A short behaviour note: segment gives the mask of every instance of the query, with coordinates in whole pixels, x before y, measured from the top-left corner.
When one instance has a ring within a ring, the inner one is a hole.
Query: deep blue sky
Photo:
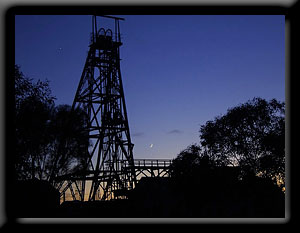
[[[135,145],[134,158],[175,158],[179,152],[191,144],[199,142],[199,129],[201,125],[219,115],[226,113],[228,108],[236,106],[255,97],[261,97],[268,100],[275,98],[281,101],[285,101],[285,17],[276,15],[230,16],[143,16],[125,15],[125,21],[120,21],[123,45],[121,49],[121,69],[132,141]],[[49,80],[53,95],[57,97],[56,104],[72,104],[87,55],[92,18],[91,16],[35,16],[16,16],[15,53],[16,62],[26,76],[36,79]],[[101,18],[99,22],[106,26],[111,26],[110,20]]]

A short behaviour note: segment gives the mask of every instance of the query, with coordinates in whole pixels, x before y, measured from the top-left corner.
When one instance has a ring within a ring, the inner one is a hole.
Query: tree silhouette
[[[176,194],[180,196],[184,207],[179,211],[185,213],[184,217],[284,217],[284,194],[281,188],[274,184],[274,181],[284,180],[285,155],[284,150],[284,104],[275,100],[267,101],[260,98],[255,98],[236,107],[229,109],[226,115],[216,117],[213,121],[209,121],[200,127],[200,145],[194,144],[181,151],[173,161],[170,170],[171,178]]]
[[[38,80],[38,83],[33,83],[32,80],[24,76],[20,70],[19,66],[15,66],[15,100],[16,106],[15,110],[16,140],[16,161],[15,165],[17,173],[17,178],[22,179],[34,178],[36,174],[40,173],[37,169],[38,165],[41,161],[40,156],[45,153],[47,153],[47,146],[49,142],[49,138],[46,132],[47,132],[49,120],[51,116],[51,112],[54,106],[54,101],[55,97],[52,96],[48,81],[44,82]]]
[[[203,152],[200,146],[195,144],[192,144],[178,154],[178,156],[174,159],[172,161],[170,168],[170,174],[174,179],[183,181],[185,182],[190,179],[194,179],[198,177],[200,173],[207,172],[212,169],[216,165],[212,159],[204,153]]]
[[[88,161],[88,154],[89,140],[86,129],[88,120],[86,113],[80,109],[74,109],[73,111],[69,105],[60,105],[55,108],[50,124],[49,132],[51,136],[51,141],[50,145],[51,150],[47,163],[48,169],[47,173],[49,177],[48,177],[51,181],[55,175],[62,175],[74,171],[78,171],[86,168]]]
[[[72,110],[70,106],[66,105],[60,105],[55,107],[54,102],[55,97],[52,96],[48,81],[44,82],[39,80],[34,84],[31,79],[25,77],[18,66],[15,66],[15,90],[16,112],[16,155],[15,166],[18,179],[31,179],[35,178],[52,181],[55,175],[61,175],[74,170],[79,170],[87,166],[88,160],[87,154],[89,142],[85,129],[87,125],[87,118],[85,112],[80,109],[76,109]]]
[[[213,121],[209,121],[200,128],[200,142],[206,153],[212,159],[219,165],[226,165],[238,166],[241,168],[244,175],[251,173],[265,177],[274,179],[280,177],[284,179],[285,156],[284,147],[284,128],[285,120],[284,116],[285,110],[285,105],[274,99],[269,101],[259,98],[254,99],[236,107],[229,109],[226,115],[216,117]]]

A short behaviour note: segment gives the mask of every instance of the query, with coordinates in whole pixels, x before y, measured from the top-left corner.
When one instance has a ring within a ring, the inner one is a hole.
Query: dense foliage
[[[238,106],[228,110],[227,114],[217,117],[213,121],[209,121],[200,128],[200,141],[202,149],[218,166],[239,166],[244,174],[254,173],[253,174],[274,179],[284,180],[285,166],[285,104],[274,99],[269,101],[259,98],[254,99]]]
[[[30,79],[24,76],[19,67],[15,65],[15,103],[16,147],[15,165],[17,178],[22,179],[36,178],[46,180],[50,180],[56,175],[61,175],[71,171],[80,169],[87,165],[87,151],[89,144],[88,138],[84,129],[87,123],[87,118],[85,113],[79,109],[72,111],[71,106],[65,105],[55,106],[54,102],[55,98],[51,93],[48,80],[44,82],[39,80],[35,83]]]

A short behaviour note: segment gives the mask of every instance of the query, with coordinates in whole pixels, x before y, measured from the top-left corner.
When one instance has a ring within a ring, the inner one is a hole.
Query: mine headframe
[[[122,45],[120,32],[119,21],[125,19],[108,16],[100,16],[115,20],[114,29],[98,28],[97,21],[97,16],[94,15],[92,21],[93,28],[87,57],[72,107],[72,109],[81,108],[87,115],[88,120],[86,129],[86,134],[90,141],[90,145],[86,151],[87,165],[82,171],[56,178],[60,181],[60,187],[62,191],[61,195],[65,195],[68,191],[73,197],[83,201],[105,200],[120,198],[126,198],[125,192],[134,188],[136,180],[133,155],[133,145],[131,141],[124,94],[121,75],[120,64],[120,46]]]

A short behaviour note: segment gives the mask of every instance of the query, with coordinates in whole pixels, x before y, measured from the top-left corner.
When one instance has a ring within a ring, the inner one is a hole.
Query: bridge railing
[[[145,167],[166,167],[170,166],[171,162],[172,162],[171,160],[159,159],[135,159],[134,161],[134,165],[138,167],[142,166]]]
[[[170,166],[172,162],[172,160],[166,159],[134,159],[134,166],[135,168],[144,167],[159,167],[166,168]],[[131,164],[126,160],[118,160],[120,161],[114,162],[114,164],[118,164],[117,166],[120,168],[127,168],[131,167]],[[112,163],[111,161],[106,161],[105,164],[108,170]]]
[[[134,159],[134,166],[135,168],[146,167],[159,167],[166,168],[170,166],[172,162],[172,160],[162,159]],[[122,165],[125,167],[130,167],[130,165],[128,161],[125,161]]]

